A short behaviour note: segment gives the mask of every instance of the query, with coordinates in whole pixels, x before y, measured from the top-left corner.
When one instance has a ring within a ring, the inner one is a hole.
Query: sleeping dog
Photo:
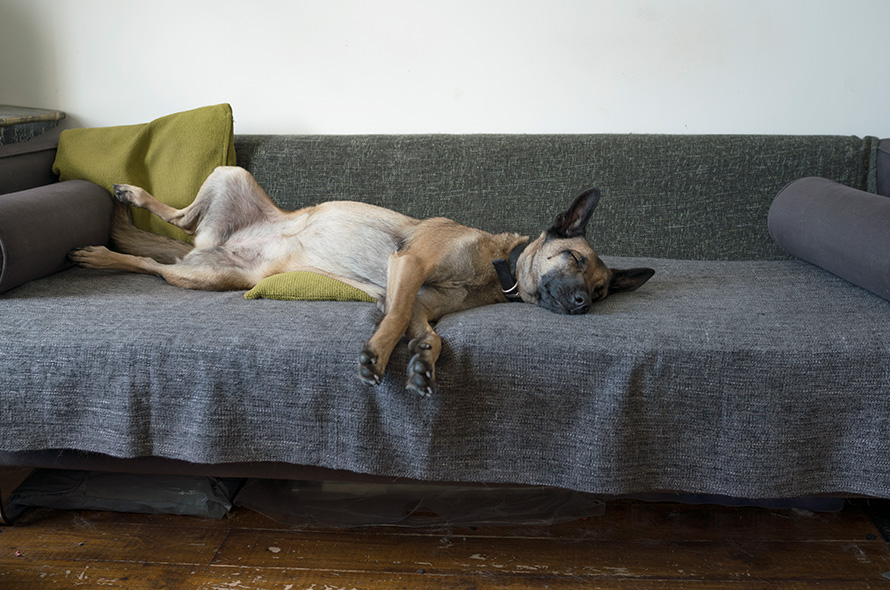
[[[435,385],[435,365],[441,350],[441,340],[430,325],[446,314],[478,306],[512,300],[536,304],[559,314],[583,314],[608,294],[637,289],[655,273],[650,268],[610,269],[600,260],[585,237],[586,226],[601,196],[598,188],[585,191],[534,240],[512,233],[492,234],[442,218],[418,220],[390,210],[358,202],[335,201],[288,212],[277,207],[248,171],[237,167],[219,167],[208,177],[192,204],[180,210],[165,205],[138,186],[114,185],[114,194],[120,202],[146,209],[194,236],[194,245],[142,231],[131,224],[128,206],[116,206],[112,228],[113,251],[103,247],[88,247],[70,252],[70,258],[81,266],[154,274],[179,287],[207,290],[245,290],[272,274],[297,270],[309,270],[339,279],[376,297],[384,315],[372,337],[364,345],[358,357],[358,377],[373,386],[382,380],[391,353],[403,335],[407,337],[412,358],[408,364],[407,387],[427,396]]]

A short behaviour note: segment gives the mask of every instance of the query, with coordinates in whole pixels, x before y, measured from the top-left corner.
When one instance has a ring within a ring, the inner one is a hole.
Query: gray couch
[[[405,344],[395,351],[386,380],[377,388],[362,384],[356,376],[358,353],[378,317],[373,303],[245,300],[242,292],[212,293],[177,289],[152,276],[69,268],[0,293],[0,464],[268,477],[359,478],[368,476],[430,481],[541,484],[603,494],[669,491],[761,498],[831,495],[890,496],[890,301],[785,252],[770,235],[766,219],[775,196],[794,180],[815,175],[855,189],[890,196],[887,155],[875,138],[802,136],[535,135],[424,136],[236,136],[236,157],[283,207],[292,208],[332,199],[366,200],[416,217],[443,216],[493,232],[511,230],[535,236],[585,187],[600,186],[604,195],[589,228],[589,240],[610,266],[650,266],[657,272],[640,290],[607,298],[584,317],[561,316],[525,303],[505,303],[448,315],[437,324],[445,345],[437,368],[438,392],[426,399],[404,390]],[[17,189],[40,184],[23,176],[46,177],[46,157],[1,168]]]

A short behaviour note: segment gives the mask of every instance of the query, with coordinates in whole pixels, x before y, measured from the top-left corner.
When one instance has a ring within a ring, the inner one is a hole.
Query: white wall
[[[0,0],[0,103],[58,108],[69,113],[68,127],[139,123],[173,112],[220,102],[232,103],[238,133],[612,132],[741,133],[818,133],[890,136],[890,69],[881,61],[880,48],[890,29],[890,1],[881,0],[319,0]]]

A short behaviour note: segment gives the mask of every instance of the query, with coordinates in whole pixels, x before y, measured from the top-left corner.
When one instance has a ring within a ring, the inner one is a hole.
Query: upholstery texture
[[[683,259],[776,259],[789,258],[770,237],[764,220],[774,197],[787,183],[805,176],[823,177],[857,189],[874,191],[876,182],[874,163],[878,140],[874,138],[803,136],[734,136],[616,135],[551,135],[329,136],[236,136],[238,163],[251,171],[274,200],[287,210],[336,199],[368,201],[419,218],[442,216],[491,232],[511,231],[536,236],[584,189],[598,185],[604,194],[589,226],[589,237],[598,253],[621,256],[652,256]]]
[[[890,138],[881,140],[877,151],[876,164],[877,177],[876,192],[879,194],[890,197]]]
[[[0,448],[10,451],[61,447],[128,457],[154,455],[196,462],[281,461],[419,479],[547,484],[601,493],[667,489],[750,497],[775,497],[838,492],[890,495],[890,447],[885,386],[890,370],[890,332],[874,327],[886,325],[890,303],[802,261],[712,262],[606,258],[614,266],[651,266],[659,271],[641,290],[608,298],[586,316],[560,316],[528,304],[504,303],[446,316],[437,327],[444,341],[437,394],[425,400],[404,390],[407,350],[398,346],[383,385],[369,388],[355,377],[359,349],[372,330],[378,313],[372,303],[245,301],[240,292],[208,293],[173,288],[154,277],[74,268],[0,295],[3,340],[16,345],[0,348]]]

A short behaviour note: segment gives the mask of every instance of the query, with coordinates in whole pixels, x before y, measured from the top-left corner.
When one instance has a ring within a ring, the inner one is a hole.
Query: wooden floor
[[[864,502],[851,503],[839,514],[740,508],[697,507],[668,503],[649,504],[622,500],[608,503],[603,516],[550,527],[499,527],[436,529],[304,530],[283,526],[247,509],[236,509],[228,518],[217,520],[182,517],[33,509],[12,526],[0,526],[0,590],[77,588],[243,590],[462,589],[678,589],[755,588],[786,589],[890,589],[890,549],[867,514]],[[0,468],[0,482],[6,495],[21,472]]]

